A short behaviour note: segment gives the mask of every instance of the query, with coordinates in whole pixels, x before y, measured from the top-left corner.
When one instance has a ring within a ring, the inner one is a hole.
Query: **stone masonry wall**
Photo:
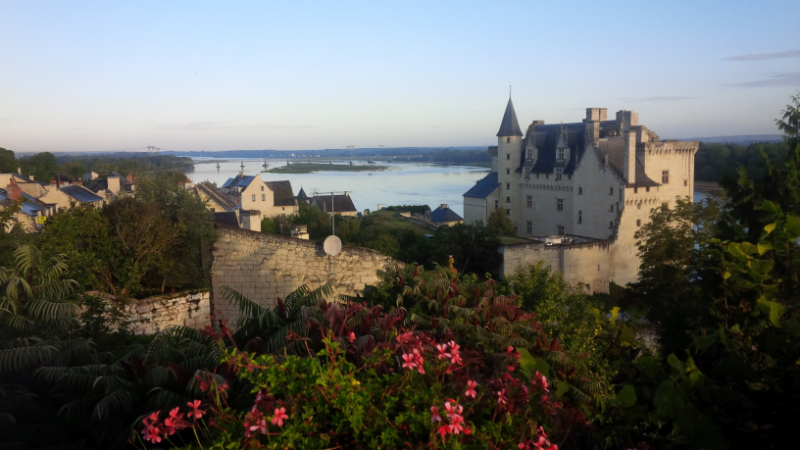
[[[135,334],[154,334],[171,326],[186,326],[192,328],[201,328],[210,323],[209,318],[211,312],[210,305],[210,292],[203,292],[189,293],[185,292],[154,297],[138,300],[134,300],[127,308],[130,331]]]
[[[211,267],[212,289],[212,310],[215,316],[220,316],[233,322],[238,318],[238,311],[223,298],[222,287],[226,285],[262,306],[275,306],[277,297],[283,298],[303,284],[313,289],[329,282],[335,294],[355,295],[367,285],[378,282],[376,271],[384,269],[389,264],[404,266],[401,262],[372,250],[353,247],[344,247],[339,255],[331,258],[325,254],[321,245],[312,241],[222,226],[218,228],[219,235],[213,249],[213,262]]]

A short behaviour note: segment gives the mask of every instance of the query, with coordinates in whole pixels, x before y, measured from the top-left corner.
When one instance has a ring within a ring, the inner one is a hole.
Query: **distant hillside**
[[[181,152],[171,151],[162,153],[178,156],[225,158],[287,158],[292,156],[299,157],[311,157],[315,156],[328,157],[347,156],[347,149],[303,150],[266,150],[236,150],[214,151],[185,151]],[[451,150],[464,150],[468,151],[477,150],[485,151],[488,146],[465,146],[461,147],[410,147],[388,148],[357,148],[353,150],[355,156],[402,155],[418,155],[427,154],[434,151]]]
[[[688,140],[699,141],[709,143],[732,143],[744,145],[748,145],[753,143],[768,142],[780,142],[784,139],[782,134],[761,134],[759,135],[745,135],[723,136],[692,138],[686,138],[680,140]]]

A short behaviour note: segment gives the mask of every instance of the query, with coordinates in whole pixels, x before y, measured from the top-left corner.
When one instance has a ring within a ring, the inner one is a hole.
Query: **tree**
[[[486,228],[496,236],[516,236],[516,229],[513,222],[507,214],[505,208],[500,208],[493,211],[490,215],[487,222]]]
[[[4,148],[0,148],[0,173],[6,173],[15,172],[17,168],[17,163],[15,157],[15,153],[12,151]],[[0,186],[0,188],[5,188],[5,186]]]
[[[22,160],[24,172],[28,175],[33,175],[35,180],[45,183],[49,182],[55,178],[55,173],[58,169],[58,163],[56,158],[52,153],[46,152],[38,153],[28,158]]]
[[[488,273],[495,273],[498,269],[503,257],[497,251],[500,244],[499,239],[482,224],[478,223],[474,225],[457,224],[452,226],[441,226],[437,228],[429,242],[430,252],[430,262],[442,265],[448,264],[449,259],[452,255],[461,273],[475,273],[481,275]]]

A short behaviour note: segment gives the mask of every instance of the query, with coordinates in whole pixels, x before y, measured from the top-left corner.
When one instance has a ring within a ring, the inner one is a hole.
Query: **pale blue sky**
[[[142,148],[149,144],[172,150],[293,149],[392,146],[449,146],[493,144],[507,99],[510,84],[521,125],[542,118],[549,123],[580,121],[587,106],[639,111],[641,122],[664,138],[776,133],[773,122],[800,84],[800,1],[418,1],[285,1],[281,2],[119,1],[0,1],[0,146],[19,151],[88,151]]]

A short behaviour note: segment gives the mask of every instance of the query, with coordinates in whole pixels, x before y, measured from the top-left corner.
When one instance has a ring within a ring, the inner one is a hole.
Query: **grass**
[[[380,232],[387,232],[391,234],[399,236],[405,231],[410,230],[419,235],[433,234],[433,231],[423,226],[403,219],[394,212],[386,211],[376,211],[365,217],[368,227],[376,229]]]
[[[280,173],[299,174],[326,171],[359,172],[369,171],[369,172],[387,170],[388,166],[369,165],[365,166],[361,165],[325,164],[294,163],[290,165],[278,167],[267,170],[267,172],[274,173]]]

